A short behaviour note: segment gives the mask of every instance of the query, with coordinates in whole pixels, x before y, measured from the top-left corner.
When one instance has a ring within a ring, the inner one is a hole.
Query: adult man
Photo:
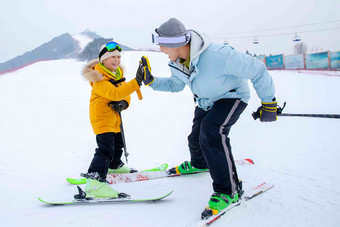
[[[246,107],[250,96],[247,80],[251,80],[258,95],[262,102],[260,109],[261,121],[276,121],[277,102],[274,96],[274,84],[264,64],[251,56],[236,51],[232,47],[214,43],[205,35],[193,30],[187,30],[183,24],[175,18],[171,18],[155,30],[157,34],[153,34],[153,42],[160,45],[161,51],[169,56],[170,60],[169,65],[171,72],[171,77],[167,78],[153,77],[151,73],[151,68],[147,58],[142,56],[144,79],[144,83],[155,90],[174,92],[182,91],[186,85],[190,87],[197,105],[193,122],[192,131],[188,138],[191,161],[187,161],[176,167],[176,171],[180,173],[187,173],[204,171],[208,168],[213,181],[213,188],[214,192],[209,201],[209,209],[219,211],[227,207],[232,203],[238,200],[241,187],[239,182],[228,136],[231,127],[238,119],[240,115]]]

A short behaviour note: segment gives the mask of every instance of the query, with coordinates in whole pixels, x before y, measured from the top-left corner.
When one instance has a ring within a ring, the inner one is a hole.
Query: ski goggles
[[[98,58],[99,56],[99,60],[106,52],[112,52],[116,50],[118,50],[120,53],[122,50],[122,49],[119,45],[118,43],[114,42],[110,42],[108,43],[107,43],[101,52],[100,51]]]
[[[159,45],[160,43],[171,44],[182,43],[187,42],[189,41],[191,36],[190,32],[186,32],[188,33],[182,36],[176,37],[162,37],[155,33],[152,33],[152,43]]]

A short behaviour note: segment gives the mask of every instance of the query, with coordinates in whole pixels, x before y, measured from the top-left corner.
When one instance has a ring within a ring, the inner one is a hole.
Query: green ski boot
[[[239,195],[237,192],[232,198],[230,195],[214,192],[209,201],[209,207],[206,207],[204,211],[202,212],[201,217],[202,220],[207,219],[212,216],[217,214],[228,207],[229,206],[233,203],[238,201],[239,197]]]
[[[207,169],[200,169],[196,168],[190,164],[192,163],[188,161],[186,161],[180,165],[175,167],[177,175],[178,174],[189,174],[199,172],[205,172],[209,170]]]
[[[110,187],[109,185],[104,182],[92,179],[87,179],[86,189],[85,187],[86,198],[116,198],[120,196],[118,196],[119,192]]]
[[[115,198],[119,197],[119,192],[110,187],[106,182],[106,181],[101,178],[98,173],[88,173],[87,175],[86,173],[87,179],[86,188],[85,186],[86,199],[97,198]]]
[[[218,213],[222,210],[226,208],[231,204],[238,201],[239,197],[237,192],[234,196],[232,196],[216,192],[215,191],[211,197],[208,204],[209,204],[209,207],[206,208],[213,210],[213,214],[217,214]]]

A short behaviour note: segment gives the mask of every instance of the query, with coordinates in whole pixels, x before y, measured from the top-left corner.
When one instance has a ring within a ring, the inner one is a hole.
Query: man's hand
[[[277,101],[273,101],[275,102],[265,103],[262,102],[262,106],[258,108],[258,111],[260,115],[260,121],[265,122],[269,122],[276,121],[277,119]]]
[[[142,56],[140,62],[141,64],[142,62],[144,74],[143,83],[147,86],[151,85],[154,81],[154,78],[151,73],[151,68],[148,58],[146,56]]]

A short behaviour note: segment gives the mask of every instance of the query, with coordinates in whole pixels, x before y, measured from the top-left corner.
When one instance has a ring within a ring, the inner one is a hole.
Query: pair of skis
[[[168,166],[168,164],[163,164],[159,166],[152,169],[144,170],[140,172],[128,173],[129,174],[124,173],[120,174],[108,174],[106,180],[109,184],[127,183],[157,179],[168,177],[174,177],[184,175],[182,174],[177,174],[170,170],[166,170]],[[66,180],[70,183],[75,185],[86,184],[87,180],[86,178],[66,178]],[[234,162],[238,165],[253,165],[254,163],[252,159],[241,159]]]
[[[179,174],[174,172],[173,169],[167,170],[166,171],[168,164],[164,164],[155,168],[146,170],[139,172],[123,174],[108,174],[107,181],[112,184],[122,183],[126,183],[156,179],[168,177],[173,177],[187,175],[191,174]],[[46,204],[51,205],[80,205],[89,204],[106,203],[139,202],[144,202],[157,201],[166,198],[174,192],[172,190],[164,195],[146,198],[135,198],[125,194],[121,197],[115,198],[93,198],[75,199],[71,201],[51,201],[45,200],[39,197],[38,200]],[[212,224],[225,214],[225,213],[234,208],[245,202],[250,200],[274,187],[274,185],[269,183],[263,182],[252,189],[248,191],[236,202],[232,204],[224,210],[221,211],[216,214],[211,214],[205,210],[202,214],[202,220],[198,222],[196,226],[208,226]],[[255,163],[250,159],[241,159],[234,162],[239,165],[252,165]],[[86,183],[86,178],[80,179],[67,178],[67,181],[72,184],[82,184]],[[82,189],[78,185],[79,194],[83,193]],[[193,174],[198,174],[204,172],[199,172],[197,173],[190,173]]]
[[[140,172],[129,173],[119,174],[108,174],[106,179],[110,184],[125,183],[136,182],[169,177],[173,177],[185,175],[191,175],[189,174],[179,174],[174,171],[174,168],[167,170],[168,164],[163,164],[159,166],[151,169],[144,170]],[[126,201],[133,202],[154,201],[162,199],[167,197],[174,191],[172,191],[162,196],[158,197],[150,198],[140,198],[142,199],[128,197],[122,198],[98,199],[77,199],[70,201],[50,201],[43,199],[39,197],[38,200],[46,204],[55,205],[83,204],[101,203],[116,202],[121,202]],[[70,183],[75,185],[86,184],[87,180],[86,178],[67,178],[66,180]],[[242,159],[234,161],[239,165],[252,165],[255,163],[250,159]],[[79,194],[81,194],[81,189],[78,185]],[[203,172],[190,173],[193,174],[198,174]]]

